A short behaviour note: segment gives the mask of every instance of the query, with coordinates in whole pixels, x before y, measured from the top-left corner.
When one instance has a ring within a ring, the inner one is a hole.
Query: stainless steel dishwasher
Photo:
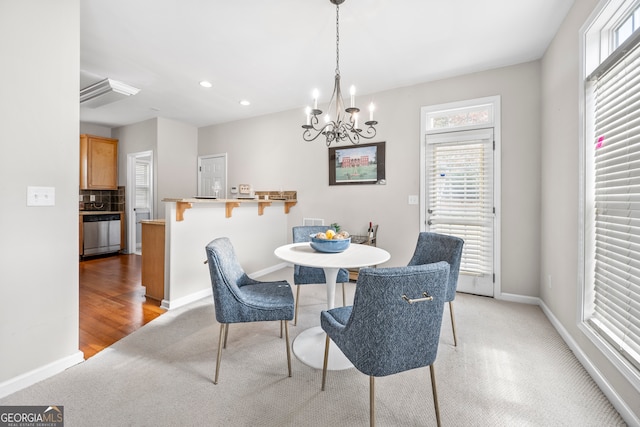
[[[120,251],[121,241],[121,227],[120,214],[91,214],[83,216],[83,255],[85,256],[102,254]]]

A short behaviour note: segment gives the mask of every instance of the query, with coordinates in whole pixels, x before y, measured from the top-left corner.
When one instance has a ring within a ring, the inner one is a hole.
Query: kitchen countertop
[[[152,220],[143,220],[139,222],[143,224],[160,225],[165,225],[165,221],[166,222],[164,219],[156,219]]]
[[[79,211],[79,215],[87,215],[106,214],[122,214],[125,212],[117,211],[100,211],[94,210],[92,211]]]

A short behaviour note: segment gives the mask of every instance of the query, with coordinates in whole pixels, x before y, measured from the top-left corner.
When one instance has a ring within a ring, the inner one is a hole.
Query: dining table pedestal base
[[[326,334],[320,326],[316,326],[302,332],[294,339],[292,347],[295,355],[300,361],[309,366],[318,369],[322,369],[325,349],[326,338]],[[328,370],[343,370],[353,368],[353,364],[344,355],[335,343],[331,343],[329,347]]]

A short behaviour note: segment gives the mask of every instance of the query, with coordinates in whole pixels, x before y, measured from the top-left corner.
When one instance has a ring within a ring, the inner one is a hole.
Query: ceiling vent
[[[96,108],[122,99],[138,93],[141,90],[118,81],[107,78],[80,90],[80,103],[82,107]]]

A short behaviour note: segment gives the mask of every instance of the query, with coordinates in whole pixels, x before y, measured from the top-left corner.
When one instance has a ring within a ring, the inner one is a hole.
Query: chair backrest
[[[463,248],[464,240],[458,237],[430,232],[420,232],[414,254],[408,264],[409,266],[426,264],[446,261],[450,266],[450,272],[445,299],[447,301],[451,301],[455,298]]]
[[[293,236],[293,243],[310,242],[310,234],[315,234],[320,232],[324,232],[329,229],[331,229],[335,231],[333,227],[327,226],[292,226]]]
[[[345,330],[345,341],[338,344],[357,369],[367,375],[376,376],[384,376],[429,365],[436,359],[443,311],[445,287],[449,274],[449,265],[445,261],[439,263],[415,266],[384,268],[367,268],[361,269],[356,287],[353,308]],[[432,297],[433,301],[422,301],[410,303],[403,299],[403,295],[412,300],[423,298],[423,291]]]
[[[245,273],[238,261],[233,247],[229,239],[225,237],[221,237],[213,240],[206,246],[206,251],[211,280],[217,322],[226,323],[230,323],[237,315],[236,301],[242,300],[240,287],[252,281]]]

